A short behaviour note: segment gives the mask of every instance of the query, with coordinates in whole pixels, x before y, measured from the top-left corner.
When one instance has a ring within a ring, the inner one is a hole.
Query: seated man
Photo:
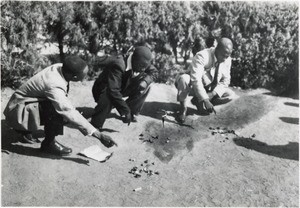
[[[135,48],[133,52],[131,52],[127,58],[126,65],[123,56],[107,56],[99,63],[104,66],[103,72],[98,77],[93,86],[92,93],[97,104],[94,115],[92,117],[91,123],[96,127],[101,129],[106,119],[114,106],[122,117],[124,115],[125,122],[129,124],[137,121],[135,116],[139,114],[150,89],[150,84],[156,79],[157,73],[157,69],[151,64],[152,58],[152,54],[149,48],[145,46],[140,46]],[[122,97],[129,97],[125,102]]]
[[[180,103],[181,106],[179,118],[179,122],[184,122],[186,118],[187,108],[187,98],[189,94],[193,96],[192,104],[196,105],[199,114],[208,114],[215,111],[213,106],[216,105],[226,103],[236,97],[235,93],[230,89],[228,87],[230,83],[231,55],[233,47],[231,40],[227,38],[222,38],[218,43],[216,48],[212,47],[198,52],[193,58],[192,62],[189,67],[186,74],[181,74],[176,77],[175,85],[178,90],[177,99]]]
[[[70,81],[80,81],[86,76],[88,69],[87,64],[80,58],[76,56],[71,56],[66,58],[63,64],[60,63],[52,65],[46,68],[32,77],[25,83],[13,94],[8,103],[4,112],[9,125],[18,132],[22,134],[23,139],[31,143],[38,141],[31,136],[33,132],[40,129],[42,124],[44,126],[45,138],[41,144],[41,151],[44,152],[57,155],[66,155],[72,152],[71,148],[66,147],[56,141],[55,136],[63,134],[63,129],[64,119],[75,126],[85,135],[90,135],[95,137],[101,141],[105,146],[110,147],[116,144],[110,137],[101,133],[86,120],[72,105],[70,101],[67,97]]]

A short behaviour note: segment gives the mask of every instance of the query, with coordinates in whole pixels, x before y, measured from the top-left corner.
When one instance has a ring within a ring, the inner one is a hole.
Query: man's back
[[[63,77],[61,70],[62,65],[63,64],[59,63],[57,64],[51,65],[35,75],[31,78],[18,89],[17,88],[16,93],[20,95],[25,97],[36,98],[45,98],[48,90],[54,87],[60,87],[64,90],[66,90],[67,84],[67,82]]]

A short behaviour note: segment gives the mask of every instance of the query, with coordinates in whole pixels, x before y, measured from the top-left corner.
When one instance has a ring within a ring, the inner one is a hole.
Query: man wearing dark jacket
[[[126,123],[135,122],[137,121],[135,116],[139,114],[150,89],[150,84],[157,78],[157,69],[151,64],[152,58],[152,54],[149,48],[145,46],[137,46],[134,50],[125,60],[122,56],[108,56],[102,61],[101,65],[104,65],[104,69],[95,82],[92,91],[94,98],[97,103],[94,114],[92,117],[91,123],[98,128],[102,128],[103,125],[108,115],[114,106],[124,119]],[[122,97],[129,97],[126,101]]]

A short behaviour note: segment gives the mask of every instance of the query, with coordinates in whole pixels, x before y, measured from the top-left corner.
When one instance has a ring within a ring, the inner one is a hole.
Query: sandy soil
[[[132,123],[129,127],[120,120],[116,110],[113,110],[110,117],[104,125],[105,132],[114,138],[120,146],[109,149],[104,148],[94,137],[85,137],[77,130],[70,127],[65,127],[65,134],[56,139],[74,150],[69,157],[58,157],[39,153],[39,144],[26,144],[18,141],[18,135],[8,127],[2,115],[1,125],[2,147],[2,181],[1,196],[2,206],[199,206],[277,206],[298,207],[299,199],[299,99],[272,96],[267,90],[236,91],[241,97],[229,105],[217,106],[217,115],[203,116],[196,115],[195,107],[190,104],[189,115],[184,125],[178,124],[175,119],[179,106],[176,101],[176,90],[174,86],[154,84],[137,123]],[[75,106],[89,118],[95,105],[91,92],[92,81],[82,83],[72,83],[70,96]],[[113,156],[104,164],[78,155],[81,150],[97,143],[105,150],[113,152]],[[148,176],[144,171],[138,179],[128,172],[136,165],[139,169],[145,167],[145,160],[150,164],[149,169],[160,173]],[[2,112],[13,90],[2,88],[1,105]],[[219,131],[213,135],[211,128],[235,130],[235,134],[231,133],[223,134]],[[161,117],[167,114],[163,129]],[[42,137],[42,132],[38,132],[37,136]],[[141,190],[134,192],[139,186]]]

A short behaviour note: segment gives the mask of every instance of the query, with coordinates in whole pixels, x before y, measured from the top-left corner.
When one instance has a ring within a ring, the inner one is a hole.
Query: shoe
[[[48,144],[44,142],[42,142],[40,150],[45,153],[47,153],[60,156],[65,155],[69,155],[72,151],[72,149],[64,146],[64,145],[61,144],[54,140],[50,143]]]
[[[178,122],[183,123],[185,122],[186,118],[187,114],[186,116],[187,112],[187,107],[183,106],[181,106],[180,114],[179,114],[178,118]]]
[[[199,103],[197,99],[195,98],[197,97],[193,97],[191,100],[191,103],[196,106],[197,110],[200,116],[201,115],[208,115],[211,114],[200,105],[203,105],[203,102]]]
[[[21,141],[21,142],[33,144],[36,143],[38,143],[42,142],[38,139],[33,137],[31,133],[27,134],[22,134]]]
[[[212,99],[211,103],[215,106],[218,105],[222,105],[230,102],[231,100],[232,102],[232,99],[226,98],[214,98],[216,99]]]
[[[184,112],[180,114],[178,118],[178,120],[180,123],[184,123],[186,119],[186,112]]]

